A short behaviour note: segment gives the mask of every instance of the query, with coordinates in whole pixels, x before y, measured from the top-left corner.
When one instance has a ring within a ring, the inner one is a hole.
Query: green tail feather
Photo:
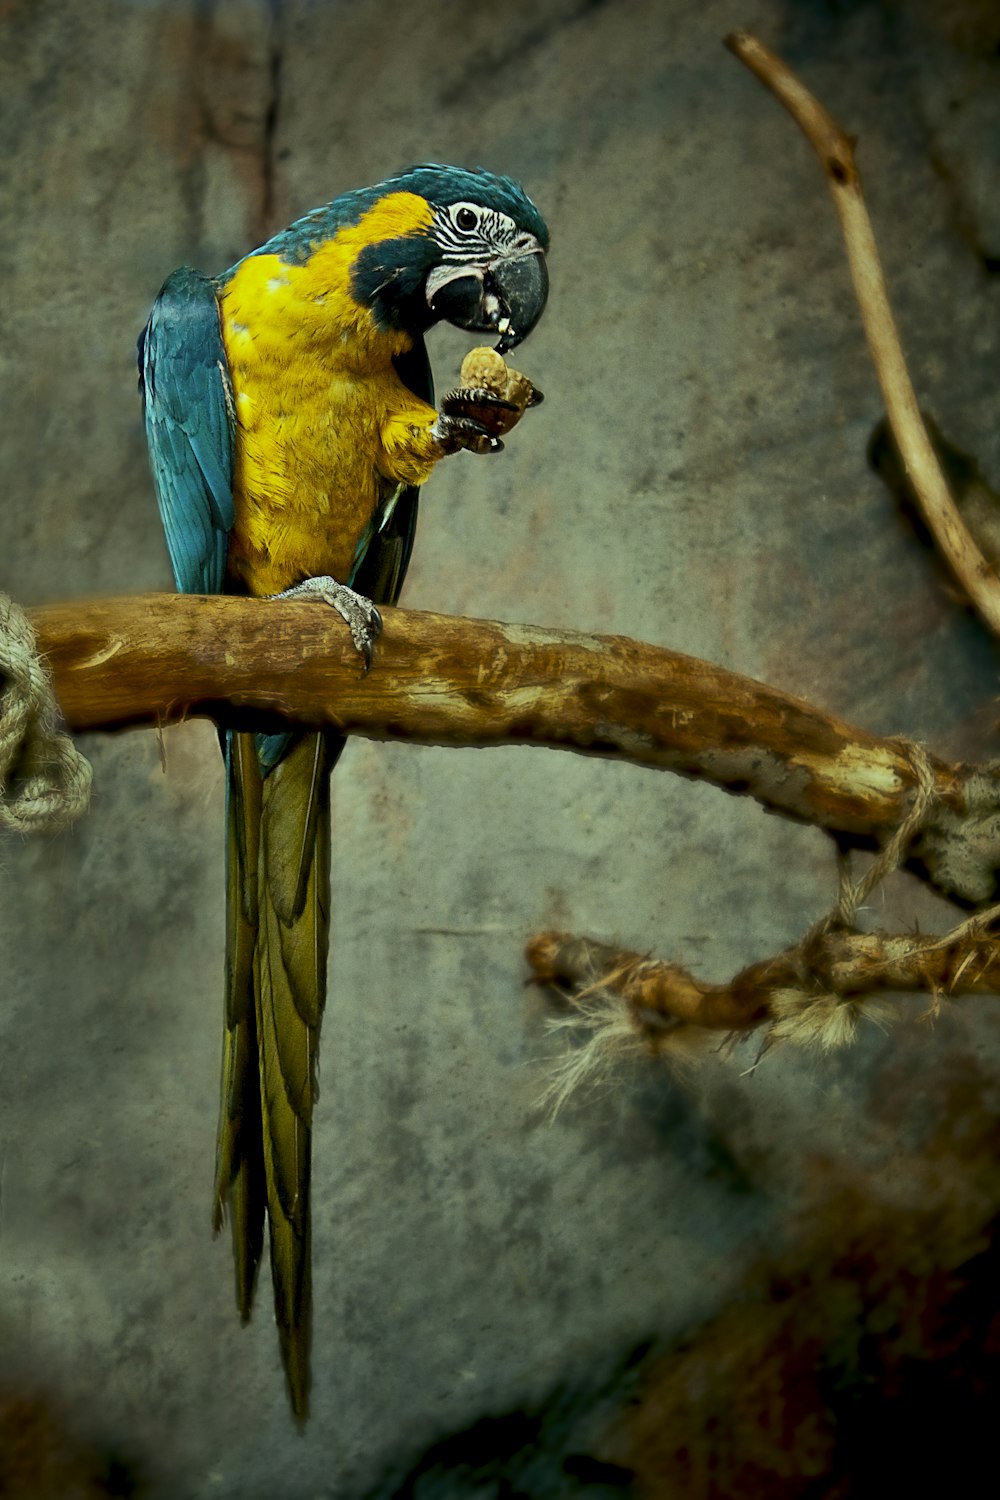
[[[337,749],[321,734],[307,734],[296,740],[280,764],[262,778],[252,735],[228,736],[228,864],[226,1017],[214,1219],[217,1230],[227,1213],[232,1225],[238,1307],[244,1320],[249,1316],[267,1212],[276,1317],[292,1407],[300,1421],[308,1414],[311,1299],[309,1198],[312,1112],[317,1093],[317,1050],[325,995],[329,921],[329,775]]]
[[[329,776],[345,742],[334,735],[290,733],[286,750],[284,736],[225,735],[228,804],[226,1024],[213,1222],[217,1231],[228,1216],[233,1238],[237,1303],[244,1322],[249,1317],[267,1217],[276,1318],[292,1408],[300,1422],[308,1414],[311,1317],[311,1245],[309,1199],[312,1109],[316,1099],[319,1032],[325,997],[329,923]],[[392,495],[392,505],[353,572],[349,583],[377,602],[396,602],[409,558],[417,515],[418,489],[409,487]],[[420,342],[398,368],[412,390],[433,400],[425,349]]]

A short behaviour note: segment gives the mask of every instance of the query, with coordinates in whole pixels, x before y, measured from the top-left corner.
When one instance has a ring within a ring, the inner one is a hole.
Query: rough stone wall
[[[548,397],[496,461],[457,456],[428,488],[404,604],[635,635],[768,679],[878,731],[912,734],[954,758],[995,754],[996,655],[865,467],[865,445],[881,410],[831,206],[811,152],[782,111],[719,44],[740,23],[780,50],[852,132],[920,401],[996,477],[998,26],[989,4],[569,0],[489,6],[246,0],[9,0],[0,7],[1,586],[24,602],[170,587],[135,396],[134,341],[162,279],[180,262],[215,271],[300,211],[419,159],[482,163],[523,179],[553,229],[551,307],[519,359]],[[211,727],[198,722],[164,733],[87,739],[97,778],[92,814],[66,837],[0,849],[0,1387],[41,1392],[92,1441],[125,1453],[152,1497],[359,1496],[436,1439],[606,1368],[642,1339],[669,1341],[724,1311],[764,1252],[794,1243],[804,1214],[828,1211],[844,1184],[890,1213],[927,1193],[926,1119],[913,1095],[983,1118],[999,1042],[994,1004],[973,1002],[826,1060],[739,1050],[680,1083],[650,1065],[549,1121],[535,1109],[553,1053],[543,998],[524,990],[523,941],[539,925],[566,926],[684,960],[715,979],[791,941],[833,901],[834,859],[825,838],[704,787],[548,751],[459,752],[354,743],[335,777],[334,939],[314,1159],[315,1413],[304,1440],[290,1424],[267,1297],[246,1331],[233,1310],[228,1245],[209,1236],[222,958],[222,779]],[[878,896],[871,920],[945,925],[948,911],[902,875]],[[948,1212],[985,1224],[1000,1200],[1000,1187],[968,1187],[959,1143],[940,1171]],[[449,385],[469,340],[449,329],[430,340],[439,388]],[[525,1493],[561,1495],[560,1481],[538,1476]],[[972,1079],[960,1104],[935,1079]]]

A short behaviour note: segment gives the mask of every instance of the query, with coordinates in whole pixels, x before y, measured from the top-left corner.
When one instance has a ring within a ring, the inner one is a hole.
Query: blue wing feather
[[[139,341],[139,371],[152,473],[176,585],[180,592],[222,592],[229,533],[234,523],[232,484],[235,425],[233,394],[222,340],[214,282],[190,268],[180,268],[165,283]]]

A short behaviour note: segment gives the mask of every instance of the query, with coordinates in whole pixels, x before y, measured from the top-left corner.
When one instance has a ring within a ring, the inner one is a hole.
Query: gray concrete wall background
[[[571,3],[486,9],[438,0],[407,12],[381,4],[13,3],[0,9],[3,537],[0,585],[24,602],[169,587],[134,393],[133,341],[164,275],[184,261],[216,271],[271,229],[340,191],[424,158],[484,163],[522,178],[553,228],[551,308],[520,358],[548,399],[495,462],[457,457],[428,488],[405,604],[636,635],[772,680],[876,730],[913,734],[953,757],[992,754],[996,657],[975,623],[955,607],[863,461],[879,405],[831,207],[811,154],[777,106],[719,46],[725,31],[746,23],[779,48],[861,142],[861,167],[916,384],[946,431],[998,473],[995,415],[996,282],[983,263],[1000,245],[995,198],[997,90],[986,8],[910,5]],[[863,1102],[890,1053],[918,1074],[964,1052],[996,1056],[993,1006],[954,1011],[932,1032],[910,1026],[827,1064],[778,1054],[749,1079],[743,1053],[681,1088],[663,1076],[571,1108],[552,1126],[534,1108],[555,1043],[543,1036],[544,1002],[522,990],[524,937],[551,922],[676,956],[716,978],[790,941],[832,901],[833,861],[823,838],[697,785],[543,751],[451,752],[355,743],[335,779],[334,939],[315,1152],[315,1416],[303,1441],[289,1423],[266,1292],[251,1328],[240,1330],[232,1306],[228,1247],[208,1235],[222,956],[221,779],[211,728],[196,723],[165,734],[166,775],[152,734],[86,740],[98,787],[91,816],[67,837],[0,850],[1,1378],[39,1379],[93,1428],[130,1443],[158,1496],[359,1495],[389,1461],[482,1413],[521,1401],[650,1331],[666,1337],[723,1304],[749,1255],[787,1232],[816,1151],[846,1154],[875,1194],[907,1196],[884,1127],[865,1123]],[[716,1137],[767,1163],[749,1194],[707,1170]],[[901,876],[879,919],[943,924],[944,909]],[[469,341],[446,329],[431,340],[438,385],[446,389]]]

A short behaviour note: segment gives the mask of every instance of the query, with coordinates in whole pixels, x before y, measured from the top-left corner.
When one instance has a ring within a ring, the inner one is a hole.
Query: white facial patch
[[[471,201],[435,207],[433,232],[445,260],[479,263],[510,253],[519,236],[518,227],[511,217],[497,210],[484,207]]]

